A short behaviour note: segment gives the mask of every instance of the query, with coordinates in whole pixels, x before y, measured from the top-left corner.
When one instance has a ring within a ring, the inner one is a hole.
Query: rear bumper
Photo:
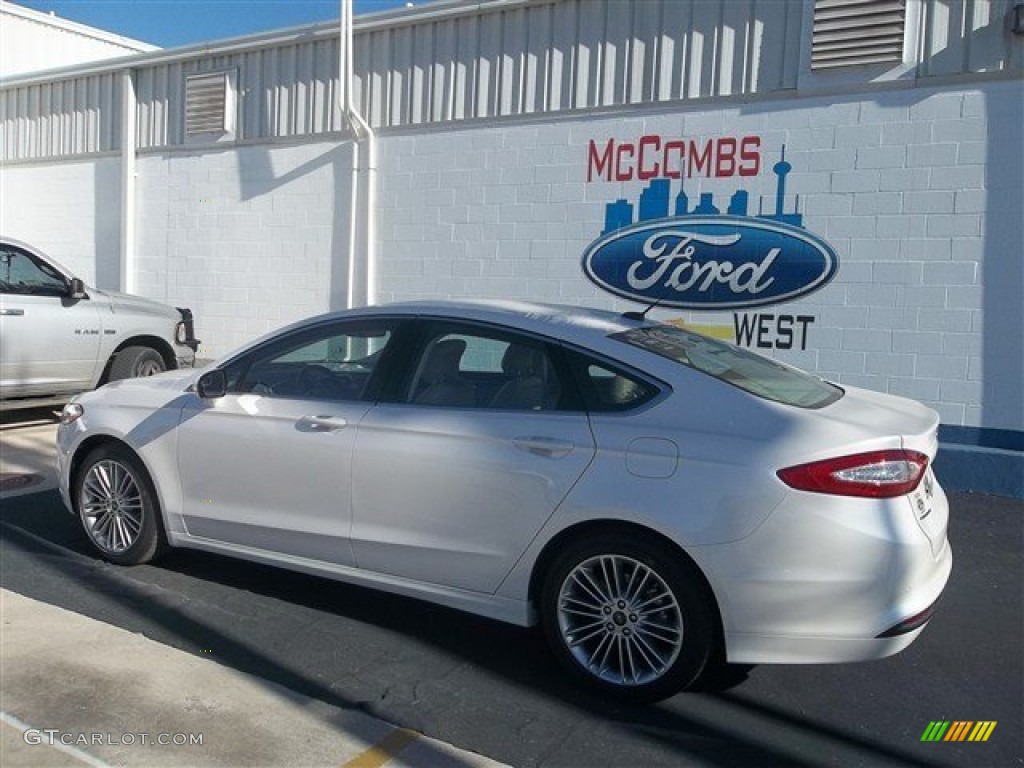
[[[941,598],[941,594],[939,598],[925,609],[902,620],[878,635],[876,639],[883,639],[896,637],[913,632],[926,625],[937,610]]]
[[[897,633],[891,633],[892,629],[920,613],[934,607],[940,598],[952,568],[952,549],[947,545],[932,578],[928,583],[921,584],[900,604],[887,613],[890,617],[900,616],[889,627],[873,636],[858,637],[804,633],[800,634],[750,634],[739,632],[726,632],[727,657],[730,662],[747,664],[778,663],[796,664],[807,663],[830,663],[862,661],[884,658],[902,651],[914,642],[927,625],[927,620],[913,628]]]
[[[737,663],[832,663],[882,658],[906,648],[922,632],[930,615],[923,615],[940,599],[952,569],[952,552],[946,536],[947,503],[944,494],[938,493],[931,514],[943,521],[931,539],[919,523],[908,497],[884,500],[848,499],[793,491],[754,534],[738,542],[689,550],[707,574],[722,610],[727,660]]]

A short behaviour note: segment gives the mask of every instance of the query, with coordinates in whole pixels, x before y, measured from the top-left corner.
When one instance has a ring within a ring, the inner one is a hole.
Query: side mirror
[[[71,278],[70,284],[68,290],[69,299],[80,300],[88,298],[85,289],[83,281],[78,278]]]
[[[214,399],[222,397],[226,394],[227,388],[227,382],[225,372],[220,369],[214,369],[201,375],[197,381],[196,386],[196,391],[199,397],[205,399]]]

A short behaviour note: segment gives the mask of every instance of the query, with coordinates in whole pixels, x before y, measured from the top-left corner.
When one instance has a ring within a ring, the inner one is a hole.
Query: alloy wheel
[[[106,459],[93,464],[84,477],[80,498],[81,515],[86,531],[95,544],[105,553],[116,554],[125,552],[138,540],[143,524],[144,509],[141,489],[130,469],[117,461]]]
[[[563,582],[558,596],[557,613],[559,630],[566,647],[578,663],[591,674],[608,683],[621,686],[645,685],[661,678],[673,665],[682,649],[684,634],[682,614],[678,601],[666,582],[656,571],[638,560],[621,555],[605,554],[588,558],[571,569]]]

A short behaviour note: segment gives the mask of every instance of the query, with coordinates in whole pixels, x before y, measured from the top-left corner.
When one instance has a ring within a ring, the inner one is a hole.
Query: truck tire
[[[150,347],[132,346],[123,349],[115,354],[111,366],[109,380],[114,381],[124,379],[149,376],[166,371],[168,367],[160,353]]]

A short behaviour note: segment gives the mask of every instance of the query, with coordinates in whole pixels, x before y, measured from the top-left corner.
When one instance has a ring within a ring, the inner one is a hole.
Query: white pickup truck
[[[0,410],[55,405],[66,401],[72,394],[97,387],[111,380],[151,375],[169,369],[193,366],[198,342],[194,337],[192,314],[188,309],[172,307],[140,297],[92,288],[36,249],[24,243],[0,237]]]

